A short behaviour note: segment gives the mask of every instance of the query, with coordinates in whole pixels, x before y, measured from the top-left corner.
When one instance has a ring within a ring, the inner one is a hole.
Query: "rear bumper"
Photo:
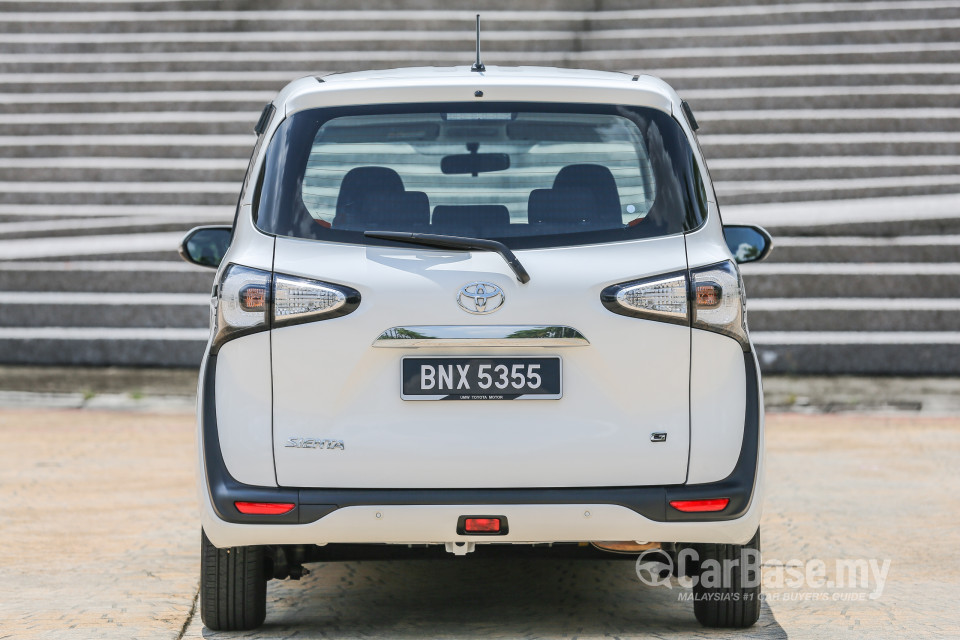
[[[550,542],[600,540],[623,540],[687,542],[746,542],[756,530],[760,519],[762,464],[762,414],[759,381],[753,353],[744,353],[747,377],[747,406],[740,457],[732,473],[722,481],[706,484],[628,487],[529,488],[517,489],[334,489],[263,487],[242,484],[229,475],[221,455],[214,397],[217,356],[208,356],[203,370],[199,400],[200,438],[200,493],[202,525],[211,541],[219,547],[261,544],[388,543],[438,543],[454,541],[503,542]],[[458,517],[481,512],[505,515],[511,524],[508,535],[493,537],[456,534]],[[290,502],[296,507],[287,514],[273,516],[241,514],[234,505],[238,502]],[[721,512],[683,513],[669,506],[670,501],[727,498],[730,504]]]

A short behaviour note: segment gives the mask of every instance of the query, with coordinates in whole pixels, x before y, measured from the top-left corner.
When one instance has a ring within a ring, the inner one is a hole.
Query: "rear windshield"
[[[405,231],[498,240],[515,249],[607,242],[676,234],[698,227],[705,216],[705,193],[692,151],[680,126],[667,114],[653,109],[627,106],[520,103],[433,103],[316,109],[296,113],[281,124],[269,144],[255,207],[258,228],[268,233],[299,238],[363,244],[384,244],[382,240],[364,238],[363,231]]]

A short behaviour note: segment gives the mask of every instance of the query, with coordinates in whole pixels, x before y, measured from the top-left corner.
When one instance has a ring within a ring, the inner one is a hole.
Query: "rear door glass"
[[[551,105],[526,103],[490,105],[463,104],[321,109],[296,113],[281,125],[269,146],[258,210],[258,227],[270,233],[304,238],[375,244],[383,242],[362,237],[363,231],[405,231],[497,239],[517,248],[566,245],[675,234],[695,227],[702,223],[704,199],[690,145],[673,117],[653,109],[599,105]]]

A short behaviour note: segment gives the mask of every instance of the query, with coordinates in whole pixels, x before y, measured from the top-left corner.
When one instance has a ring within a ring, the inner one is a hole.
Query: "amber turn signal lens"
[[[266,305],[266,291],[265,287],[257,286],[248,286],[241,291],[240,296],[240,304],[241,308],[247,311],[261,311],[265,309]]]
[[[696,284],[696,303],[699,308],[711,308],[716,307],[720,304],[722,293],[721,287],[711,284]]]

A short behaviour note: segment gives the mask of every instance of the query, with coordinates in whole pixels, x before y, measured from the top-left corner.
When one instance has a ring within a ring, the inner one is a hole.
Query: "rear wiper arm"
[[[513,252],[503,243],[487,239],[405,232],[377,231],[364,231],[364,237],[374,238],[427,246],[467,250],[491,251],[500,254],[514,272],[519,282],[525,284],[530,280],[530,276]]]

